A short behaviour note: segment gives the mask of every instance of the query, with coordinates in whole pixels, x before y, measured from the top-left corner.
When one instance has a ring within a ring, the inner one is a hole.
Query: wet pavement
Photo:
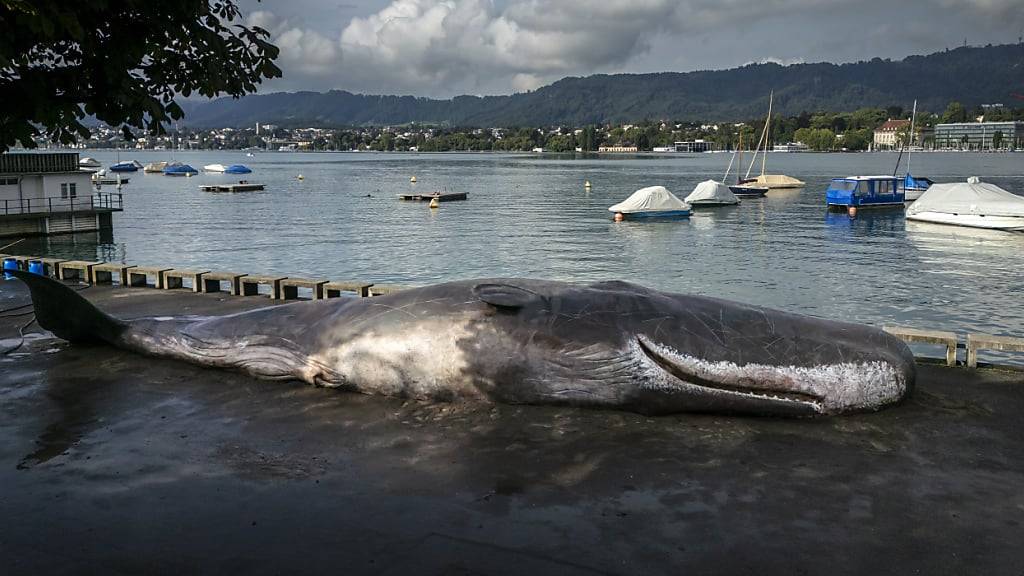
[[[503,405],[425,404],[318,389],[298,383],[269,382],[101,347],[71,346],[54,338],[29,334],[24,346],[0,358],[0,574],[304,573],[379,574],[1024,574],[1024,373],[920,366],[918,389],[907,403],[878,413],[813,420],[791,420],[691,415],[652,418],[621,412]],[[90,287],[82,293],[115,315],[221,314],[269,304],[269,300],[151,290]],[[27,292],[15,281],[0,283],[0,351],[18,344],[18,327],[25,323]]]

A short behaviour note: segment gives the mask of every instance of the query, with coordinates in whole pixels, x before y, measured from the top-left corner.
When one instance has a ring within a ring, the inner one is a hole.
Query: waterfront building
[[[902,143],[897,136],[901,133],[906,133],[909,129],[911,124],[910,120],[897,120],[889,119],[874,131],[873,140],[873,146],[875,150],[895,149],[902,145]]]
[[[773,152],[805,152],[809,150],[809,146],[801,142],[791,142],[783,144],[777,144],[773,146]]]
[[[598,152],[623,153],[633,153],[638,152],[638,148],[635,146],[607,146],[603,145],[598,148]]]
[[[971,150],[992,150],[996,149],[1011,150],[1024,149],[1024,122],[1018,121],[1007,121],[1005,122],[984,122],[939,124],[935,125],[934,141],[936,149]]]
[[[688,152],[692,153],[697,152],[706,152],[715,150],[715,146],[713,142],[701,139],[697,139],[692,141],[680,141],[674,142],[675,152]]]
[[[92,193],[91,173],[79,169],[79,153],[0,153],[0,236],[21,236],[54,234],[109,229],[112,225],[111,213],[122,210],[121,193]]]

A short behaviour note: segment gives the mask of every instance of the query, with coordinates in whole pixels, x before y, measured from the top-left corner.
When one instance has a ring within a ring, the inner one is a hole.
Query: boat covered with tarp
[[[119,162],[109,167],[109,171],[114,172],[134,172],[139,170],[143,166],[137,161],[131,161]]]
[[[637,190],[625,200],[608,208],[611,212],[622,215],[627,218],[660,217],[686,217],[690,215],[692,206],[681,200],[663,186],[651,186]]]
[[[163,174],[171,176],[184,176],[198,174],[198,170],[187,164],[175,162],[170,164],[164,169]]]
[[[734,205],[740,202],[739,198],[724,184],[710,179],[699,183],[689,195],[683,201],[695,207],[700,206],[711,206]]]
[[[252,170],[246,166],[239,164],[233,164],[224,168],[223,172],[227,174],[247,174],[252,172]]]
[[[915,201],[907,209],[906,218],[910,220],[1000,230],[1024,232],[1024,197],[1012,193],[993,184],[980,181],[978,177],[971,177],[966,182],[933,184]]]
[[[900,185],[904,193],[905,201],[913,201],[919,198],[934,182],[928,178],[922,177],[914,177],[908,171]]]
[[[164,161],[157,161],[146,164],[143,169],[145,173],[161,173],[168,167],[168,162]]]

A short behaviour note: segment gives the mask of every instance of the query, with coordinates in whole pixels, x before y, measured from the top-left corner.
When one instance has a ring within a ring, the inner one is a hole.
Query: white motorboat
[[[84,157],[79,160],[79,167],[86,169],[96,169],[101,168],[102,164],[97,160],[91,157]]]
[[[1024,232],[1024,197],[1013,194],[993,184],[981,182],[978,177],[971,177],[964,183],[934,184],[917,200],[907,208],[906,219],[941,224],[1020,232]]]
[[[226,167],[221,164],[211,164],[203,166],[203,170],[208,172],[212,172],[221,173],[225,172]]]
[[[117,186],[128,184],[130,177],[115,173],[109,176],[107,170],[102,169],[93,173],[91,177],[91,181],[95,186],[110,185],[119,185]]]

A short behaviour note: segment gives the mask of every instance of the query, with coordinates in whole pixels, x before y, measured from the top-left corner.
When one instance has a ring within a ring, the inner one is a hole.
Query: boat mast
[[[766,153],[766,138],[768,127],[768,121],[766,121],[760,137],[750,164],[743,179],[748,179],[753,166],[757,159],[757,152]],[[772,96],[770,94],[769,121],[770,121],[771,100]],[[765,151],[761,147],[764,142],[765,146]]]
[[[765,129],[765,134],[766,134],[764,146],[764,152],[762,155],[762,166],[761,175],[765,175],[765,169],[767,149],[770,142],[770,129],[771,117],[773,102],[773,89],[770,93],[769,109]]]
[[[912,116],[910,128],[910,132],[908,136],[908,140],[911,144],[908,144],[907,155],[907,173],[910,174],[910,164],[912,148],[912,143],[914,139],[915,135],[916,108],[917,104],[917,100],[915,99],[913,106],[912,112]]]
[[[739,142],[738,146],[739,148],[739,166],[742,166],[743,158],[743,148],[742,131],[742,125],[739,130]],[[741,179],[737,171],[737,184],[741,184]]]

